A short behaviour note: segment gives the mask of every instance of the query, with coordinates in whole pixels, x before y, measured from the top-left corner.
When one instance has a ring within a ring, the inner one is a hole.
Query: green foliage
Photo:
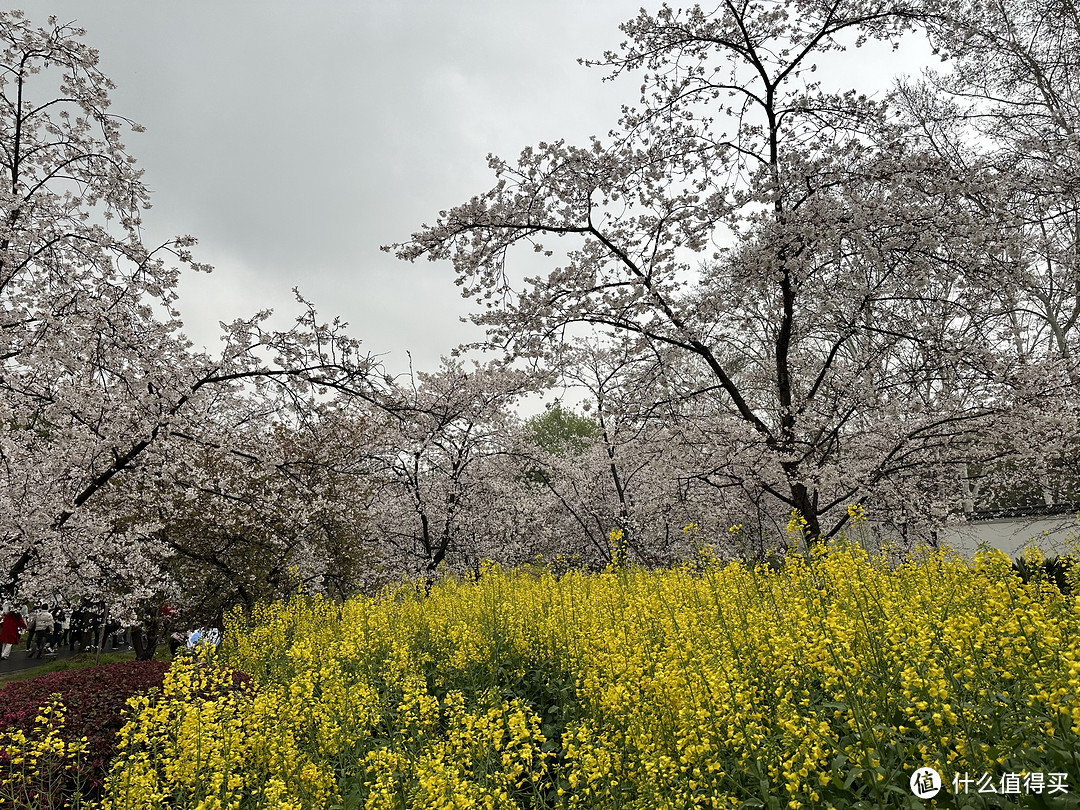
[[[544,412],[528,419],[525,424],[525,429],[530,441],[537,447],[558,456],[579,455],[585,451],[600,431],[599,425],[595,420],[563,408],[561,404],[557,403]]]
[[[1075,560],[1068,556],[1064,557],[1056,556],[1043,559],[1029,554],[1015,558],[1012,565],[1013,569],[1025,584],[1034,583],[1044,583],[1054,586],[1062,594],[1068,596],[1072,594],[1072,585],[1069,574],[1076,564]]]
[[[557,401],[552,407],[526,421],[525,430],[529,442],[536,447],[553,455],[565,458],[582,455],[600,432],[599,424],[594,420],[565,409]],[[525,473],[525,480],[537,484],[549,484],[552,479],[552,471],[537,467],[529,470]]]

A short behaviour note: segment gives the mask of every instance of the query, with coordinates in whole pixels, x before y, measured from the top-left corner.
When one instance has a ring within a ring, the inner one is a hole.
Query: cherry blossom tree
[[[435,373],[416,372],[384,394],[379,406],[370,410],[374,426],[372,448],[381,461],[371,478],[375,486],[370,525],[377,539],[372,544],[383,551],[382,568],[391,580],[402,573],[429,577],[444,563],[454,570],[471,570],[485,558],[511,563],[527,557],[532,519],[513,465],[506,465],[510,435],[517,423],[510,408],[519,397],[536,387],[529,374],[495,363],[469,367],[461,360],[446,360]]]
[[[267,312],[227,325],[220,356],[195,352],[181,331],[175,289],[180,269],[209,270],[192,259],[193,237],[181,236],[155,248],[145,246],[140,227],[149,196],[121,139],[122,130],[142,128],[109,110],[110,81],[97,68],[97,52],[82,42],[83,31],[50,19],[46,28],[36,28],[18,12],[0,14],[0,479],[0,551],[7,574],[6,588],[29,594],[112,589],[137,600],[161,592],[169,579],[163,565],[171,550],[151,509],[116,511],[114,488],[163,493],[185,467],[198,467],[198,454],[236,443],[235,425],[220,417],[224,401],[243,410],[271,409],[285,425],[297,419],[330,390],[370,398],[372,363],[343,332],[341,323],[322,324],[306,303],[292,328],[270,329]]]
[[[1080,425],[1076,396],[1080,375],[1077,364],[1080,335],[1080,192],[1077,156],[1080,116],[1080,19],[1071,3],[1007,0],[993,3],[960,3],[928,19],[928,29],[938,50],[951,57],[939,71],[927,71],[919,83],[906,83],[896,95],[931,149],[957,173],[981,164],[992,168],[996,182],[971,196],[993,229],[1011,237],[1000,258],[1001,275],[1014,283],[1001,285],[1000,302],[1008,321],[1002,337],[1026,366],[1028,380],[1039,383],[1039,392],[1008,426],[987,441],[998,450],[997,462],[965,465],[960,476],[971,503],[1000,506],[1021,501],[1050,504],[1076,488],[1076,470],[1068,470],[1077,450],[1074,438]]]
[[[613,552],[638,563],[656,565],[696,556],[703,541],[719,556],[756,556],[784,536],[784,525],[769,520],[771,497],[760,488],[768,459],[755,458],[746,452],[730,452],[740,426],[727,412],[715,411],[708,397],[681,397],[680,368],[685,358],[670,356],[661,361],[635,352],[627,342],[590,340],[569,342],[559,353],[560,381],[581,399],[595,431],[591,444],[574,447],[574,452],[547,449],[541,442],[532,442],[548,453],[537,462],[544,475],[534,479],[545,486],[554,502],[548,513],[565,512],[568,526],[589,540],[584,549],[569,530],[565,544],[586,559],[613,562]],[[616,545],[608,541],[613,528],[622,533]],[[728,530],[737,524],[743,528],[735,534]]]
[[[1080,306],[1077,301],[1080,246],[1080,196],[1077,149],[1080,119],[1080,16],[1068,2],[1035,3],[1024,0],[1008,0],[991,4],[965,3],[932,21],[929,30],[938,47],[950,55],[949,70],[925,73],[923,85],[907,88],[909,108],[937,154],[964,168],[981,159],[992,164],[1000,181],[988,190],[1005,200],[1005,206],[979,199],[980,207],[1013,235],[1008,257],[1021,281],[1013,306],[1012,336],[1017,352],[1034,360],[1050,356],[1066,362],[1068,379],[1074,387],[1080,380],[1075,367]]]
[[[516,356],[546,358],[575,328],[594,328],[626,341],[633,353],[661,365],[679,357],[678,371],[666,375],[670,398],[694,403],[724,428],[712,439],[773,503],[804,516],[808,539],[833,535],[849,520],[846,505],[895,488],[911,470],[935,463],[948,466],[1015,401],[1011,388],[1022,375],[997,338],[1008,321],[998,303],[1000,258],[1009,249],[975,199],[1002,199],[981,193],[997,179],[980,165],[961,171],[922,142],[922,134],[886,103],[852,90],[823,88],[815,79],[815,59],[872,40],[894,40],[936,8],[893,0],[801,1],[794,3],[723,4],[710,14],[697,7],[640,14],[622,26],[627,42],[592,65],[609,68],[609,78],[641,74],[641,106],[625,108],[616,131],[581,148],[559,141],[525,149],[516,162],[489,157],[497,184],[390,249],[403,259],[451,260],[464,294],[486,305],[475,321],[488,327],[489,345]],[[564,258],[545,274],[520,280],[514,266],[519,244],[553,257],[550,239],[569,240]]]
[[[350,593],[364,580],[367,564],[376,554],[364,545],[371,489],[367,474],[371,471],[368,443],[363,441],[363,420],[345,418],[329,405],[316,408],[298,427],[281,424],[279,410],[256,412],[245,399],[216,417],[225,421],[230,440],[226,445],[203,440],[172,444],[154,456],[162,468],[140,469],[103,497],[100,506],[116,514],[130,513],[133,521],[155,527],[152,536],[164,555],[161,564],[171,577],[172,592],[162,593],[187,621],[211,622],[235,602],[251,607],[259,600],[286,597],[298,587],[339,597]]]

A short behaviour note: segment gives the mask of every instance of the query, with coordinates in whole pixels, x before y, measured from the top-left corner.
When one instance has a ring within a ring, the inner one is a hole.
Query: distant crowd
[[[3,617],[0,621],[0,658],[7,660],[14,649],[21,644],[25,633],[25,650],[28,656],[40,658],[57,652],[66,645],[71,653],[102,650],[125,651],[134,648],[134,633],[142,632],[133,617],[110,616],[106,613],[103,602],[84,602],[77,607],[44,603],[25,603],[21,606],[6,600],[3,605]],[[192,651],[198,643],[217,646],[221,639],[221,632],[218,628],[200,629],[173,632],[167,635],[170,651],[174,656],[182,649]],[[162,608],[162,630],[176,619],[176,610],[168,605]]]
[[[111,642],[113,650],[126,650],[132,648],[131,627],[116,619],[104,620],[105,613],[103,603],[89,603],[73,608],[61,605],[53,606],[47,603],[15,605],[9,602],[4,604],[4,613],[0,628],[0,658],[8,659],[13,649],[19,645],[25,632],[26,652],[32,657],[52,654],[67,645],[70,652],[98,650],[103,638],[107,646]]]

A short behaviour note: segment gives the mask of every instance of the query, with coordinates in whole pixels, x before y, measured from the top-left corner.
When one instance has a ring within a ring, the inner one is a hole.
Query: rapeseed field
[[[359,809],[657,808],[1072,807],[1080,790],[1080,602],[1046,581],[1022,582],[1002,553],[981,553],[972,561],[939,550],[902,560],[840,542],[777,563],[752,566],[710,559],[676,569],[647,571],[624,566],[596,573],[487,569],[467,580],[445,578],[429,588],[406,584],[377,598],[356,597],[340,605],[308,594],[231,616],[221,648],[209,663],[174,663],[161,690],[134,699],[105,788],[106,810]],[[933,799],[914,796],[910,779],[920,767],[934,768],[943,784]],[[227,669],[247,672],[251,682],[237,684]]]

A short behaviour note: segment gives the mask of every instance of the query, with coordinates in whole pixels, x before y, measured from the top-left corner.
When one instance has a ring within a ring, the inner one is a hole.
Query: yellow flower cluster
[[[66,711],[58,695],[54,694],[49,702],[35,718],[32,732],[28,734],[19,729],[0,732],[0,753],[2,757],[0,768],[0,806],[14,808],[34,808],[43,806],[47,803],[59,807],[79,806],[83,797],[81,785],[75,784],[75,795],[69,795],[70,802],[65,803],[63,794],[69,791],[65,775],[78,772],[79,759],[84,753],[88,744],[85,737],[80,740],[67,742],[62,737]]]
[[[341,605],[307,595],[232,616],[218,659],[252,675],[252,687],[238,688],[214,667],[176,664],[161,693],[136,699],[107,786],[107,809],[360,808],[364,810],[562,808],[676,808],[908,806],[910,772],[926,764],[943,772],[1067,771],[1080,740],[1080,603],[1045,583],[1022,584],[1003,554],[983,554],[973,562],[935,551],[901,564],[840,541],[774,566],[724,565],[714,559],[681,569],[650,571],[617,565],[602,573],[484,570],[466,582],[448,579],[427,590],[406,585],[374,599],[357,597]]]
[[[310,807],[324,807],[334,792],[335,775],[327,759],[332,752],[325,739],[335,737],[334,712],[323,711],[325,704],[311,701],[310,681],[257,690],[235,686],[229,671],[197,662],[177,660],[167,674],[162,690],[128,700],[133,719],[121,730],[119,752],[106,783],[105,810],[146,810],[187,806],[201,810],[226,810],[254,800],[261,806],[295,810]]]
[[[792,540],[797,542],[805,539],[809,526],[808,522],[798,509],[793,509],[790,515],[789,521],[786,527],[786,535]]]
[[[298,597],[287,605],[262,606],[248,620],[235,616],[230,662],[257,675],[257,688],[233,688],[226,671],[177,662],[167,675],[162,694],[132,699],[133,719],[122,732],[120,750],[107,785],[106,810],[162,810],[177,807],[217,810],[240,808],[325,808],[362,794],[364,808],[514,808],[512,795],[543,781],[547,766],[539,718],[523,700],[502,698],[493,687],[483,692],[441,689],[435,695],[425,674],[426,649],[448,651],[453,644],[461,667],[472,667],[472,652],[486,641],[464,622],[451,629],[452,636],[440,646],[431,627],[420,624],[424,605],[404,591],[382,603],[358,599],[339,607],[318,597]],[[402,618],[421,634],[406,640],[394,626]]]

